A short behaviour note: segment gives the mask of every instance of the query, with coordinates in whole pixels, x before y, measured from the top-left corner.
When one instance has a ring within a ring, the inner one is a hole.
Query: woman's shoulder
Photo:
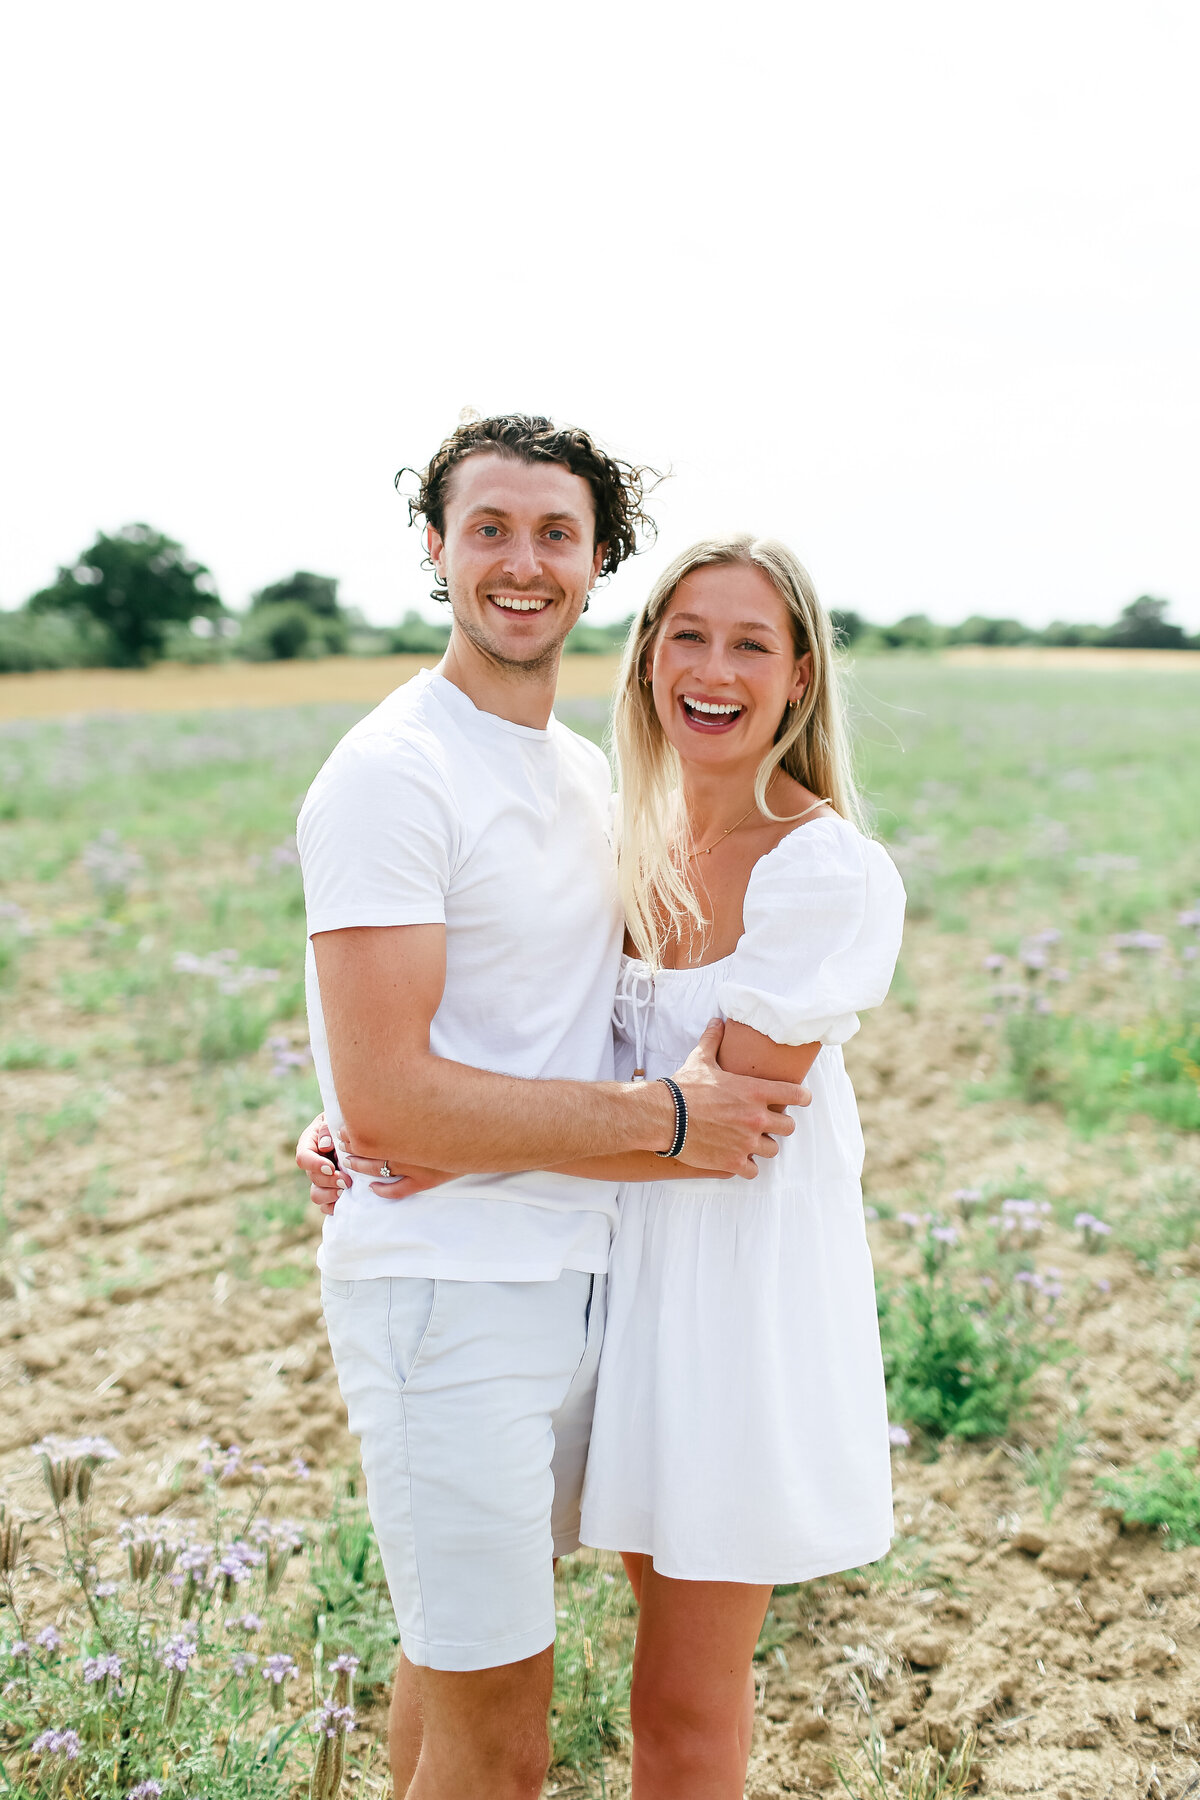
[[[818,902],[835,892],[845,895],[855,890],[885,899],[894,892],[903,895],[900,877],[884,846],[828,807],[823,813],[794,827],[754,866],[747,892],[747,911],[786,905],[789,911],[804,905],[806,896]]]

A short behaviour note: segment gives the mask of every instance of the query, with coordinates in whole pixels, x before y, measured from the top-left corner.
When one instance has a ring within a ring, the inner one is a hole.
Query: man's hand
[[[679,1163],[753,1180],[757,1173],[754,1157],[775,1157],[778,1153],[777,1139],[792,1134],[796,1124],[784,1109],[808,1105],[812,1096],[802,1084],[730,1073],[719,1066],[718,1057],[725,1031],[724,1022],[713,1020],[675,1078],[684,1095],[688,1111],[688,1130]]]

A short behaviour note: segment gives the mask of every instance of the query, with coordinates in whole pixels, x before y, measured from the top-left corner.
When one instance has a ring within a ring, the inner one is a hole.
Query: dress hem
[[[865,1552],[853,1551],[826,1553],[815,1562],[803,1565],[799,1571],[742,1573],[708,1570],[701,1572],[663,1566],[649,1545],[597,1541],[597,1536],[616,1537],[616,1533],[590,1534],[584,1530],[582,1541],[587,1548],[622,1554],[648,1555],[656,1572],[668,1579],[778,1586],[809,1581],[867,1565],[880,1560],[891,1551],[892,1535],[886,1539],[882,1548],[874,1547]]]

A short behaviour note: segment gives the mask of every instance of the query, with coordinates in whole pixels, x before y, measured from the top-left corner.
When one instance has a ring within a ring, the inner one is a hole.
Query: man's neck
[[[524,668],[496,661],[456,630],[452,630],[451,640],[436,671],[467,695],[477,709],[522,726],[543,730],[547,727],[553,706],[561,656],[561,651],[534,666]]]

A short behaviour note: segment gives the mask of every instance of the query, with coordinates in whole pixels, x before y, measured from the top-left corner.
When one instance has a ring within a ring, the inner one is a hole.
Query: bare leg
[[[438,1671],[406,1665],[397,1684],[403,1721],[400,1733],[409,1747],[414,1706],[420,1734],[418,1759],[406,1795],[411,1800],[538,1800],[549,1763],[548,1713],[553,1681],[553,1648],[534,1657],[502,1667],[466,1673]],[[396,1800],[406,1792],[397,1785]]]
[[[418,1764],[422,1740],[422,1713],[419,1671],[402,1654],[395,1678],[389,1713],[389,1754],[395,1800],[401,1800],[407,1794]]]
[[[772,1591],[769,1586],[672,1580],[659,1574],[645,1557],[639,1569],[630,1572],[641,1608],[635,1652],[632,1698],[634,1800],[742,1800],[751,1742],[754,1708],[753,1653]]]

